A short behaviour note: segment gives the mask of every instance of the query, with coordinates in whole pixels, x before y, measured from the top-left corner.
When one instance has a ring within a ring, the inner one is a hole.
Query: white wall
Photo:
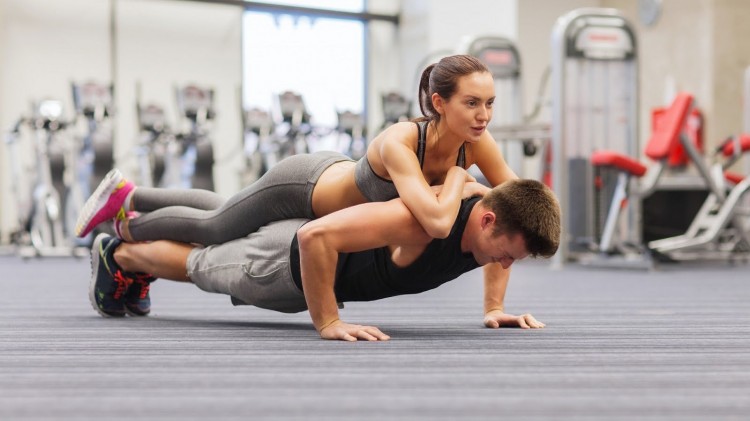
[[[429,21],[429,46],[431,50],[455,47],[464,36],[489,35],[497,35],[516,40],[518,33],[517,16],[518,0],[473,0],[468,2],[450,1],[432,1],[430,8],[432,17]]]

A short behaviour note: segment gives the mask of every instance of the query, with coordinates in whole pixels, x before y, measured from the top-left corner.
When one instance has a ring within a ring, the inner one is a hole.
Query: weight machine
[[[596,222],[606,219],[595,214],[606,211],[612,196],[595,194],[595,176],[590,157],[596,150],[608,150],[632,157],[638,157],[640,152],[638,137],[638,56],[636,35],[629,22],[615,9],[584,8],[571,11],[558,19],[552,32],[552,132],[551,141],[552,169],[551,184],[560,202],[563,217],[561,242],[558,252],[552,259],[553,267],[560,267],[567,261],[591,254],[590,244],[598,242],[603,227]],[[632,234],[634,241],[640,244],[641,210],[640,200],[634,198],[622,218],[622,222]]]

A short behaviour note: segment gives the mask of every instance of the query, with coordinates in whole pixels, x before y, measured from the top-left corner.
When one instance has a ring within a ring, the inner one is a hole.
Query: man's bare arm
[[[493,263],[483,266],[484,280],[484,310],[485,314],[495,310],[504,311],[504,300],[508,282],[510,275],[510,268],[505,269],[498,263]]]
[[[351,325],[340,320],[334,290],[335,273],[339,253],[354,252],[387,246],[425,244],[431,240],[405,205],[398,198],[388,202],[368,203],[344,209],[308,223],[298,231],[298,240],[300,251],[300,263],[302,282],[308,308],[314,325],[324,339],[363,340],[384,340],[389,338],[374,326]]]
[[[504,300],[507,287],[510,275],[510,268],[504,269],[499,263],[491,263],[483,267],[484,275],[484,310],[485,314],[484,321],[485,326],[489,328],[510,327],[533,328],[542,328],[546,325],[538,321],[529,313],[518,316],[505,313]]]

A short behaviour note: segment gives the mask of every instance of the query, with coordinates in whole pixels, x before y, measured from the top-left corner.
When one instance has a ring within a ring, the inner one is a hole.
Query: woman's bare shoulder
[[[384,129],[376,138],[380,142],[391,142],[400,143],[409,146],[416,145],[416,140],[418,136],[418,131],[417,126],[414,122],[408,121],[396,123]]]

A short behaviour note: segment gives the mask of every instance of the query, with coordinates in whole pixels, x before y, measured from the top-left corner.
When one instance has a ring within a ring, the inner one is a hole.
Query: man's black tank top
[[[419,293],[433,289],[479,266],[471,253],[461,253],[461,239],[471,211],[480,198],[474,197],[462,201],[458,216],[448,237],[444,239],[433,239],[426,247],[423,253],[409,266],[400,268],[393,264],[388,247],[353,253],[339,254],[334,291],[338,302],[357,301],[371,301],[393,296]],[[290,263],[293,279],[298,288],[302,290],[298,244],[296,234],[291,242]]]

